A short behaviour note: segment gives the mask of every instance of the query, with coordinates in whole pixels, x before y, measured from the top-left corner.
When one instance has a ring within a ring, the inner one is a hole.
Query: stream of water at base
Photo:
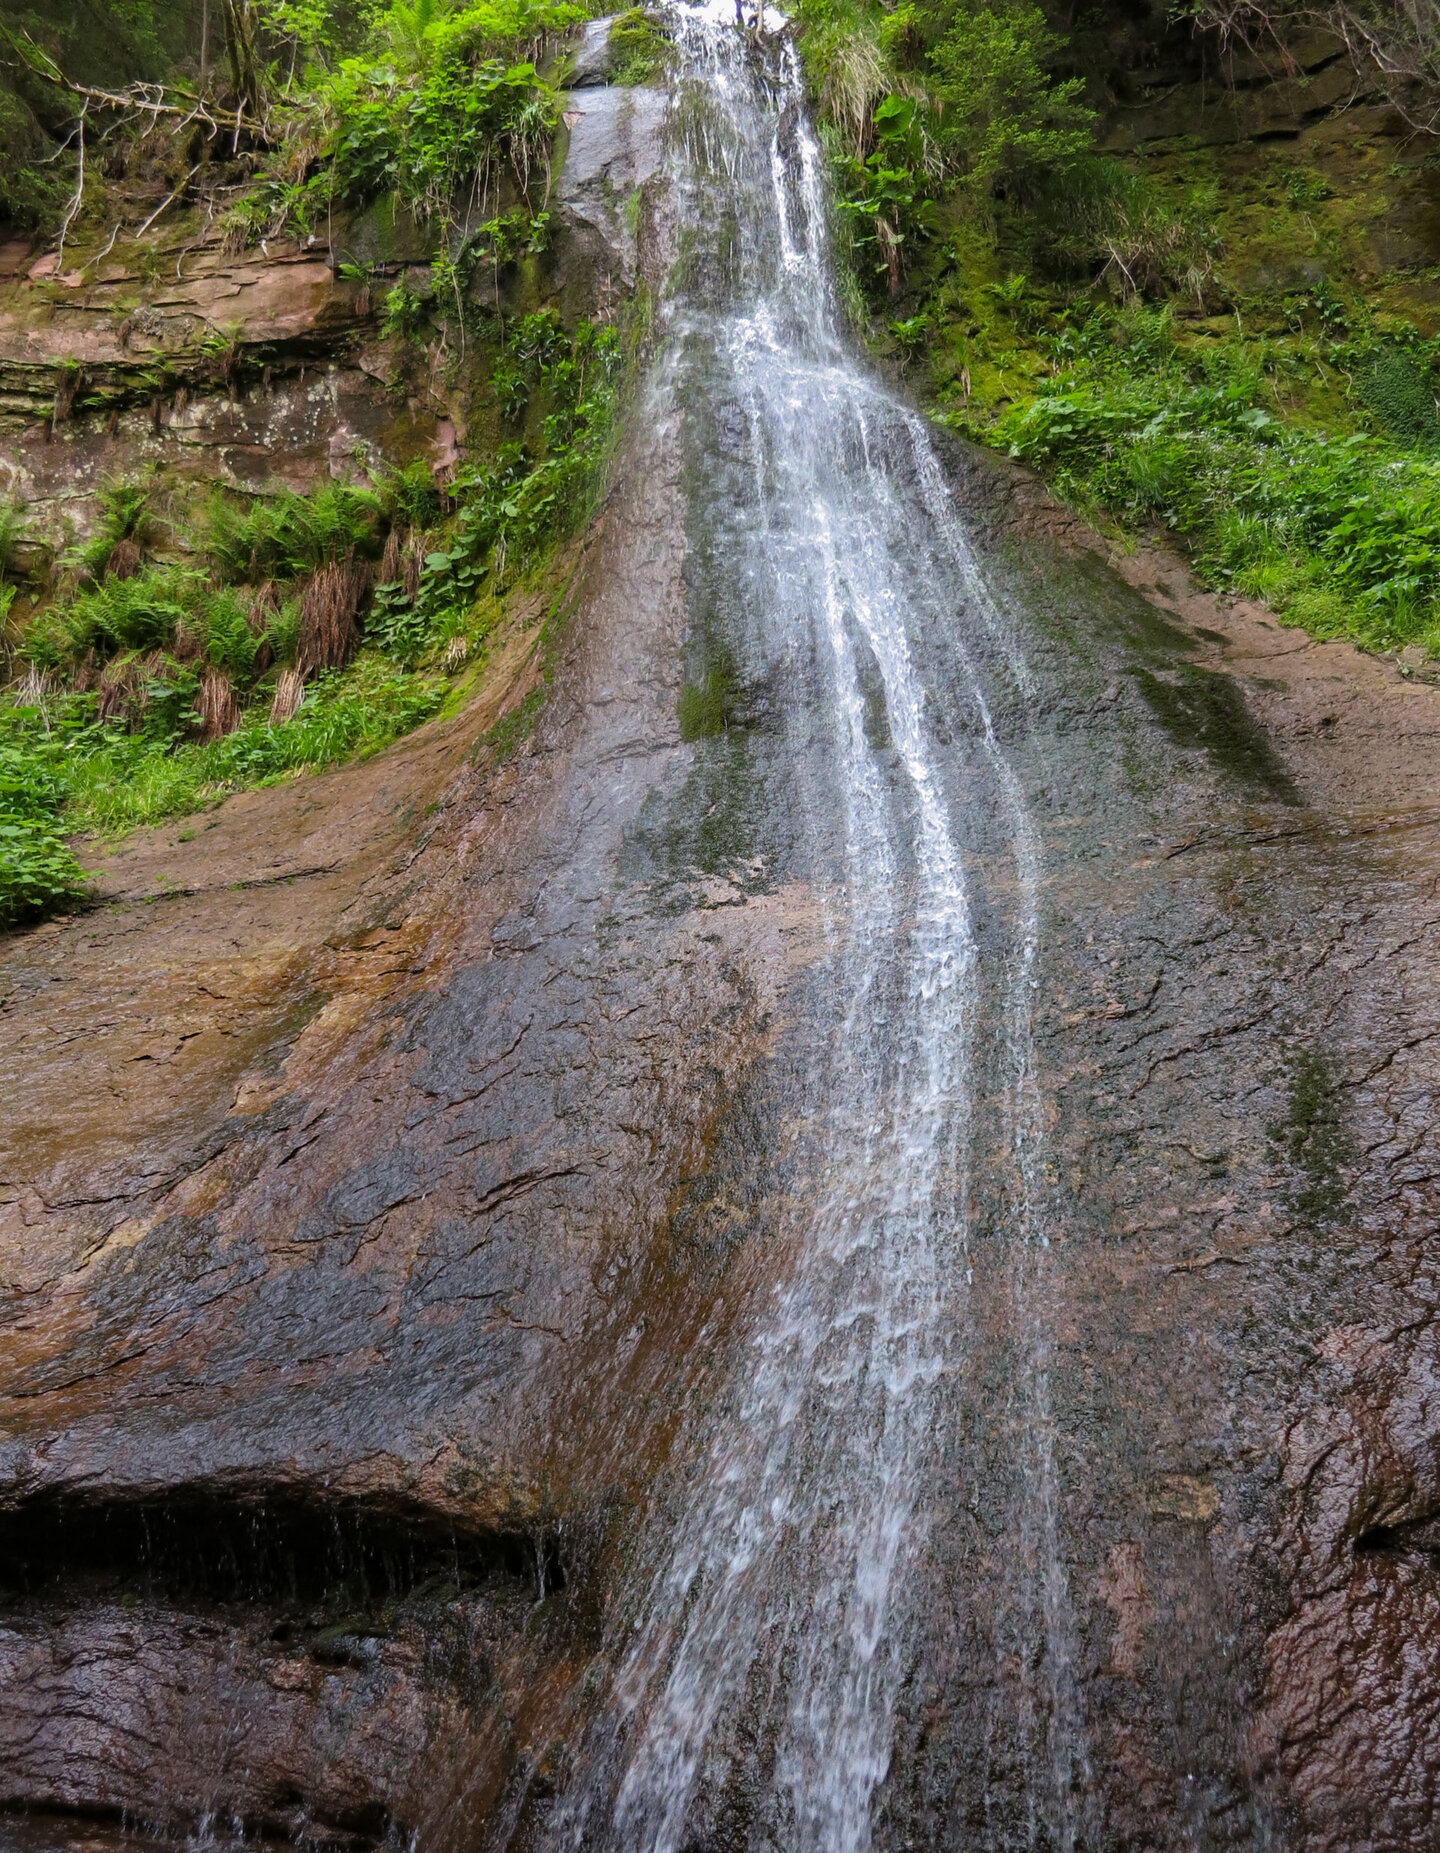
[[[1046,1240],[1029,1022],[1039,931],[1039,854],[1021,783],[1002,748],[963,627],[974,623],[1023,700],[1026,666],[974,563],[923,421],[875,377],[845,337],[829,260],[822,153],[806,118],[798,60],[786,40],[759,50],[738,33],[728,0],[674,10],[679,60],[671,122],[671,195],[683,276],[665,307],[666,354],[655,391],[683,409],[700,392],[722,407],[732,493],[706,512],[766,652],[808,659],[827,756],[822,801],[839,851],[826,919],[836,983],[805,1135],[816,1179],[783,1274],[755,1315],[738,1381],[703,1439],[659,1566],[631,1616],[607,1717],[612,1740],[553,1820],[550,1844],[680,1853],[714,1814],[742,1735],[763,1768],[765,1826],[737,1842],[849,1853],[872,1847],[877,1796],[889,1770],[896,1703],[914,1646],[909,1599],[926,1536],[925,1480],[936,1439],[938,1387],[965,1345],[978,1027],[984,1003],[1000,1026],[1000,1111],[1015,1188],[1013,1287],[1021,1346],[1027,1458],[1015,1609],[1043,1646],[1042,1692],[1033,1723],[1032,1842],[1069,1845],[1065,1793],[1084,1754],[1066,1675],[1071,1620],[1059,1546],[1043,1324],[1034,1287]],[[1014,900],[1002,954],[982,956],[955,793],[947,787],[914,637],[938,621],[948,626],[986,779],[976,798],[1001,816]]]

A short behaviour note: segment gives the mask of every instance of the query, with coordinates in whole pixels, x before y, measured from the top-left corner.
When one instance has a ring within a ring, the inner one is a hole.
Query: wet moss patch
[[[1352,1153],[1343,1118],[1341,1098],[1325,1056],[1309,1049],[1292,1058],[1289,1070],[1285,1113],[1269,1128],[1270,1143],[1291,1171],[1293,1181],[1287,1197],[1293,1210],[1308,1220],[1323,1222],[1333,1219],[1343,1206],[1346,1194],[1345,1174]]]
[[[1295,806],[1303,802],[1293,780],[1277,755],[1267,735],[1250,714],[1241,691],[1228,675],[1187,663],[1166,677],[1144,668],[1132,668],[1130,674],[1151,711],[1170,738],[1183,747],[1203,749],[1222,772],[1262,790],[1283,804]]]
[[[723,660],[716,662],[699,681],[687,681],[681,690],[677,709],[681,738],[688,743],[725,734],[738,717],[738,690],[733,661],[726,653]]]

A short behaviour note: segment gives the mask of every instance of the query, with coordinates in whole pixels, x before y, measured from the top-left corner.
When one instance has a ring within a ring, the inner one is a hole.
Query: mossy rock
[[[362,266],[383,265],[428,265],[439,243],[433,227],[421,226],[392,192],[378,198],[348,225],[337,242],[338,253],[344,261]]]

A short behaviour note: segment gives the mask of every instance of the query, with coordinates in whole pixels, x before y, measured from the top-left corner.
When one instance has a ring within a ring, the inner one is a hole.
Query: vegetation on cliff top
[[[1263,597],[1287,620],[1379,650],[1417,646],[1440,657],[1440,347],[1434,289],[1440,250],[1379,269],[1376,227],[1399,208],[1430,224],[1440,148],[1335,115],[1303,141],[1205,143],[1182,133],[1120,159],[1097,145],[1112,95],[1099,13],[1062,35],[1029,0],[918,0],[891,8],[860,0],[800,0],[800,43],[840,190],[840,220],[856,315],[954,428],[1038,465],[1060,492],[1094,517],[1131,532],[1160,528],[1179,538],[1208,582]],[[1194,28],[1278,44],[1305,21],[1356,34],[1357,8],[1220,11],[1206,0]],[[1433,127],[1440,76],[1419,46],[1406,71],[1384,70],[1356,39],[1356,85],[1403,104],[1407,122]]]

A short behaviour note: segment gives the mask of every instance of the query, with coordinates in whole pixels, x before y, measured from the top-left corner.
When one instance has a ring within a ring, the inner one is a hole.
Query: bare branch
[[[85,176],[85,141],[84,137],[85,117],[89,107],[88,100],[83,104],[77,128],[78,134],[78,169],[76,189],[62,221],[55,268],[57,277],[62,270],[65,242],[70,228],[82,205]]]
[[[135,235],[137,239],[142,238],[166,210],[179,196],[189,184],[199,170],[198,162],[145,222]]]
[[[1259,59],[1263,44],[1275,46],[1287,71],[1294,76],[1296,66],[1286,42],[1299,28],[1321,29],[1343,44],[1359,81],[1375,80],[1390,106],[1417,132],[1440,136],[1440,4],[1435,0],[1227,0],[1196,0],[1193,13],[1198,22],[1215,30],[1225,51],[1234,40]]]

